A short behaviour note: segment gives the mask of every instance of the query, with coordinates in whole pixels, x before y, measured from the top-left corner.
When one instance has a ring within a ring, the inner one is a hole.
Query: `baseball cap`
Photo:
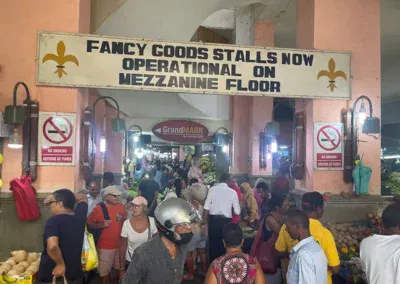
[[[132,204],[140,206],[140,205],[144,205],[147,206],[148,204],[148,202],[144,197],[140,196],[135,198],[133,198],[135,199],[131,201]]]
[[[308,192],[310,193],[305,193],[302,198],[302,208],[305,209],[316,209],[316,208],[324,205],[324,199],[322,195],[318,192]]]
[[[109,195],[114,195],[118,196],[122,194],[122,192],[115,186],[110,186],[106,187],[104,192],[104,196]]]

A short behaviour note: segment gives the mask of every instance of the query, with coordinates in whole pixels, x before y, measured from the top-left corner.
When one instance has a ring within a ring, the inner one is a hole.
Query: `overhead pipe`
[[[350,111],[343,111],[342,116],[344,128],[344,167],[343,178],[344,182],[348,183],[353,182],[352,172],[353,170],[353,149],[352,126],[352,112]]]
[[[31,114],[30,118],[31,122],[31,126],[30,147],[30,159],[29,163],[30,167],[30,176],[31,176],[33,182],[37,179],[37,173],[38,151],[38,144],[39,122],[39,103],[36,101],[32,101],[31,104]]]
[[[83,162],[82,166],[83,178],[88,184],[92,179],[92,169],[90,165],[90,160],[91,142],[90,138],[92,117],[92,112],[90,108],[86,107],[84,111],[83,128],[83,139],[81,140],[83,143],[82,147],[83,149]]]
[[[23,126],[23,155],[22,168],[23,166],[22,174],[30,175],[30,169],[31,147],[31,99],[29,90],[27,85],[23,82],[19,82],[14,86],[13,97],[13,106],[17,106],[17,91],[19,86],[22,85],[26,92],[26,99],[24,100],[25,112],[25,120]]]
[[[295,142],[294,149],[294,153],[293,155],[294,159],[291,168],[291,174],[295,179],[300,180],[304,178],[305,168],[305,117],[303,112],[299,112],[295,114],[294,141]]]

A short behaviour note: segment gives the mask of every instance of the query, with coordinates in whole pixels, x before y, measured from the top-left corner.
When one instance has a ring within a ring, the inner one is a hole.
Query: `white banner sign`
[[[324,123],[314,122],[314,169],[319,170],[343,170],[343,124],[341,123]]]
[[[351,54],[347,53],[239,46],[188,42],[184,43],[75,34],[44,32],[38,32],[37,84],[42,85],[120,89],[173,92],[236,95],[291,97],[351,99],[351,79],[350,68]]]
[[[75,126],[76,114],[70,113],[40,112],[39,115],[39,142],[38,146],[39,158],[39,165],[75,165]]]

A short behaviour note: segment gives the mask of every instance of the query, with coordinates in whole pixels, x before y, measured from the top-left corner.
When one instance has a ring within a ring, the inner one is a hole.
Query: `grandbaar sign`
[[[139,90],[173,92],[236,95],[347,99],[351,99],[351,78],[350,69],[351,53],[346,53],[270,48],[198,43],[190,42],[185,43],[88,35],[51,32],[38,32],[37,84],[42,85]]]

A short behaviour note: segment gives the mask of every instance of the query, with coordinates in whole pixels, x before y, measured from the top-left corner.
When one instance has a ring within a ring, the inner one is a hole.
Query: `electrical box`
[[[17,125],[23,125],[25,121],[25,108],[23,105],[17,106],[13,105],[9,105],[5,107],[4,120],[4,121],[6,124]]]
[[[12,125],[6,124],[4,122],[4,113],[2,112],[0,112],[0,137],[7,137],[7,138],[11,136],[13,132],[13,128]]]
[[[146,135],[142,134],[140,137],[140,144],[142,145],[146,145],[151,143],[151,135]]]
[[[126,122],[122,119],[115,118],[114,120],[113,118],[111,122],[112,126],[112,131],[115,133],[124,133],[126,130],[125,123]]]

